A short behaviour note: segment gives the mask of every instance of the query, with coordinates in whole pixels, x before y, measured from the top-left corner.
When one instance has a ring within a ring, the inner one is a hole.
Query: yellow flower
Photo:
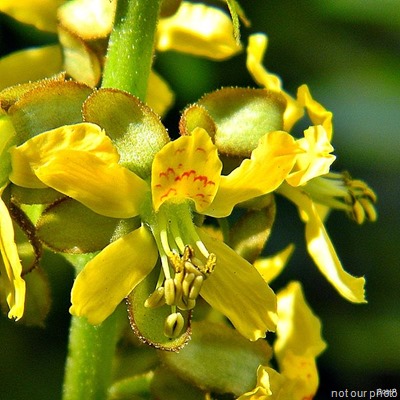
[[[232,21],[228,15],[219,9],[202,4],[192,4],[183,0],[176,14],[168,18],[160,19],[159,25],[157,31],[157,39],[156,46],[157,50],[162,51],[172,50],[216,60],[223,60],[231,57],[241,51],[241,45],[237,43],[234,37]]]
[[[294,98],[284,91],[282,89],[282,85],[281,80],[278,76],[267,71],[262,64],[263,57],[267,47],[267,35],[259,33],[261,34],[254,34],[249,37],[249,41],[247,49],[247,60],[246,62],[247,68],[255,81],[261,86],[265,88],[282,94],[285,98],[287,102],[287,106],[284,115],[284,130],[289,131],[295,123],[303,116],[304,112],[303,106],[300,105]]]
[[[240,396],[238,400],[309,400],[313,399],[317,390],[319,381],[316,363],[316,359],[327,346],[321,337],[321,325],[318,319],[311,311],[304,298],[300,283],[292,282],[285,289],[278,293],[278,314],[277,337],[274,347],[280,373],[268,366],[259,366],[257,372],[257,383],[255,389]]]
[[[304,138],[298,139],[297,143],[303,151],[297,158],[295,167],[286,180],[290,185],[295,186],[303,185],[308,181],[318,176],[323,175],[328,173],[332,164],[336,157],[330,153],[334,150],[329,140],[327,132],[322,125],[317,125],[310,127],[304,131]]]
[[[279,188],[278,192],[286,197],[296,205],[301,218],[305,224],[305,233],[308,251],[320,271],[342,296],[350,301],[359,303],[366,302],[364,295],[364,291],[365,279],[361,277],[357,278],[349,274],[344,270],[326,230],[318,206],[306,191],[307,184],[304,188],[297,188],[284,184]],[[321,190],[325,190],[320,198],[321,199],[325,197],[328,205],[331,196],[321,184]],[[344,190],[346,196],[348,195],[347,190],[337,188],[336,191],[343,192]],[[312,180],[309,185],[317,185]],[[309,188],[310,192],[317,190]],[[343,204],[337,200],[336,203]],[[315,178],[319,180],[324,178]],[[325,208],[321,209],[325,212]]]
[[[193,224],[193,212],[218,217],[228,216],[236,204],[275,190],[283,181],[292,169],[298,153],[296,142],[288,133],[277,131],[265,135],[249,159],[244,160],[241,165],[226,176],[221,175],[222,165],[215,146],[204,129],[196,128],[190,136],[184,136],[164,146],[156,155],[153,161],[150,184],[118,163],[118,157],[109,139],[96,125],[84,123],[73,126],[67,126],[38,135],[11,151],[13,167],[12,181],[20,186],[31,187],[34,173],[38,185],[47,185],[79,201],[97,213],[117,218],[128,218],[140,215],[142,222],[141,227],[114,241],[89,262],[76,279],[72,292],[72,313],[86,317],[94,324],[100,323],[112,313],[115,308],[153,269],[159,254],[162,265],[159,282],[146,305],[153,306],[162,301],[171,307],[171,315],[176,316],[176,308],[192,309],[199,294],[215,308],[225,314],[242,334],[251,340],[262,338],[267,330],[273,330],[276,322],[274,294],[255,268],[222,242],[213,239]]]
[[[283,95],[287,102],[283,117],[284,122],[283,126],[284,130],[290,132],[293,126],[304,114],[305,109],[313,125],[304,131],[304,137],[298,140],[299,147],[304,150],[303,155],[299,156],[297,159],[295,168],[286,180],[290,185],[295,186],[303,185],[309,180],[315,177],[328,173],[330,166],[335,159],[335,156],[331,155],[333,148],[330,143],[332,136],[332,113],[326,110],[323,106],[313,99],[307,85],[303,85],[298,88],[297,96],[296,100],[282,89],[282,84],[280,79],[277,75],[269,73],[262,64],[262,60],[267,46],[267,37],[263,34],[255,34],[250,36],[247,51],[247,67],[256,82],[267,89],[277,92]]]
[[[10,170],[10,162],[8,154],[8,149],[14,138],[15,132],[11,124],[5,116],[1,116],[0,121],[0,181],[0,251],[2,259],[0,262],[0,286],[6,295],[6,300],[10,310],[8,314],[9,318],[19,319],[23,316],[25,300],[25,281],[21,278],[22,267],[15,241],[15,237],[12,219],[8,209],[2,197],[5,189],[9,182],[8,177]]]

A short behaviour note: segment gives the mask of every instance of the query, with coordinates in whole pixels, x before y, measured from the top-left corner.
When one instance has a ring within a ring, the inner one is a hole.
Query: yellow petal
[[[0,249],[2,258],[2,262],[0,259],[0,279],[6,293],[6,299],[10,309],[8,314],[9,318],[19,319],[23,316],[25,300],[25,281],[21,278],[22,268],[15,242],[13,224],[7,208],[1,197],[0,200]],[[0,193],[2,193],[3,189],[1,189]]]
[[[252,152],[251,159],[245,159],[238,168],[234,170],[227,176],[222,176],[218,191],[213,202],[206,211],[206,214],[215,217],[224,217],[228,215],[232,212],[233,207],[237,204],[270,192],[276,189],[288,175],[294,165],[299,149],[293,137],[287,133],[282,131],[274,131],[265,135],[260,139],[258,147]]]
[[[165,80],[161,78],[158,74],[153,71],[150,72],[149,78],[147,95],[146,102],[153,110],[157,114],[162,117],[164,116],[174,103],[174,94]]]
[[[37,177],[46,185],[80,202],[95,212],[105,216],[117,218],[129,218],[139,214],[139,210],[148,189],[148,184],[128,169],[116,163],[110,163],[101,159],[94,154],[72,150],[62,150],[53,159],[35,170]]]
[[[298,208],[301,217],[306,225],[305,233],[306,237],[308,251],[321,272],[343,297],[350,301],[358,303],[362,303],[366,302],[364,292],[365,279],[362,277],[355,277],[347,273],[344,269],[337,255],[333,245],[327,233],[315,206],[311,199],[303,192],[296,188],[286,185],[282,185],[279,192],[295,203]]]
[[[297,97],[299,104],[306,108],[308,113],[311,120],[314,125],[322,125],[326,131],[329,141],[331,141],[333,128],[332,125],[332,112],[327,111],[323,106],[312,98],[311,94],[307,85],[303,85],[298,88]]]
[[[213,307],[227,316],[238,331],[244,336],[253,341],[265,336],[266,331],[274,331],[277,322],[276,307],[276,296],[254,267],[221,241],[212,238],[200,230],[197,230],[204,244],[217,258],[217,263],[214,271],[204,283],[200,295]]]
[[[327,133],[322,125],[315,126],[312,126],[304,131],[304,138],[298,140],[297,142],[300,148],[304,150],[304,154],[300,154],[297,158],[295,167],[286,180],[290,185],[295,186],[303,185],[308,181],[318,176],[323,175],[328,173],[331,165],[334,161],[336,157],[330,153],[334,150],[329,141]]]
[[[294,250],[294,245],[290,244],[284,249],[273,256],[270,257],[257,259],[254,263],[254,266],[266,282],[269,283],[278,276],[286,265]]]
[[[279,319],[277,327],[277,339],[274,346],[274,350],[278,360],[281,361],[287,351],[291,351],[295,354],[316,357],[325,349],[326,345],[321,336],[321,324],[318,318],[314,314],[306,302],[303,293],[302,288],[299,282],[291,282],[287,287],[278,293],[278,313]]]
[[[66,0],[17,0],[19,1],[11,0],[2,0],[0,3],[0,11],[1,11],[24,23],[33,25],[38,29],[52,32],[56,32],[57,22],[56,16],[57,8],[63,4]]]
[[[103,0],[72,0],[65,3],[58,11],[58,16],[63,26],[84,40],[90,40],[94,39],[105,38],[109,35],[111,31],[116,8],[117,1]]]
[[[60,45],[50,45],[31,49],[14,52],[0,60],[0,90],[13,85],[34,81],[53,76],[62,70],[62,55]]]
[[[170,142],[161,149],[156,155],[153,162],[152,173],[152,193],[154,209],[157,211],[163,202],[167,201],[181,202],[187,199],[193,200],[197,211],[201,213],[208,207],[213,200],[219,184],[222,163],[218,157],[217,149],[204,129],[197,128],[193,131],[191,136],[183,136],[174,141]]]
[[[105,162],[112,163],[118,162],[119,156],[110,139],[100,127],[94,124],[86,123],[82,123],[74,125],[68,125],[45,132],[30,139],[21,145],[10,149],[13,170],[9,179],[17,185],[30,188],[42,188],[46,186],[39,181],[35,174],[34,170],[50,161],[62,150],[76,150],[89,152]]]
[[[273,393],[270,387],[270,377],[269,372],[270,368],[260,365],[257,370],[257,383],[255,389],[249,392],[247,392],[240,396],[237,400],[265,400],[269,398],[274,398],[270,397]]]
[[[11,171],[11,160],[9,152],[9,148],[14,144],[16,137],[16,132],[10,119],[7,115],[0,114],[0,188],[4,187],[8,184],[9,180],[9,175]]]
[[[111,314],[122,300],[148,275],[155,265],[158,255],[157,249],[151,233],[143,226],[138,229],[113,242],[88,263],[76,278],[71,294],[72,305],[69,311],[74,315],[86,317],[94,325],[100,324]]]
[[[67,30],[64,27],[60,26],[58,30],[58,34],[59,40],[62,46],[63,54],[63,69],[67,72],[70,77],[79,82],[84,83],[90,87],[94,87],[99,83],[101,76],[101,56],[96,51],[89,47],[85,41]]]
[[[281,79],[276,75],[268,72],[264,67],[262,63],[265,52],[267,48],[268,40],[266,35],[261,33],[250,35],[247,50],[246,66],[256,83],[265,88],[280,93],[285,97],[287,104],[283,117],[284,121],[284,125],[283,127],[285,131],[289,131],[292,127],[304,114],[303,106],[298,103],[294,98],[284,91],[282,89]]]
[[[313,398],[317,390],[319,380],[316,366],[315,359],[327,347],[321,336],[321,324],[319,320],[313,313],[306,302],[301,286],[299,282],[291,282],[287,287],[278,293],[278,311],[279,319],[277,327],[277,339],[274,345],[274,349],[282,375],[289,380],[293,399],[300,400],[307,398]]]
[[[156,48],[160,51],[172,50],[217,60],[222,60],[231,57],[241,50],[234,37],[232,21],[228,15],[219,9],[201,4],[193,4],[183,1],[176,14],[168,18],[161,19],[158,26]]]

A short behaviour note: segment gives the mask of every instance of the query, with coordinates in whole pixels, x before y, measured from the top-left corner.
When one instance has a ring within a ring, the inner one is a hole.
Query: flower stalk
[[[124,90],[144,100],[146,96],[148,79],[151,68],[155,36],[161,0],[118,0],[117,10],[113,30],[110,37],[106,63],[103,76],[102,87],[107,87]],[[108,319],[98,326],[91,325],[86,319],[73,316],[71,322],[68,355],[65,373],[63,393],[63,400],[102,400],[106,399],[111,380],[112,370],[112,363],[119,334],[119,328],[122,314],[117,309]],[[88,260],[86,256],[74,262],[77,275]]]
[[[149,1],[139,0],[118,0],[116,15],[113,30],[110,37],[106,63],[103,75],[102,88],[114,88],[126,91],[138,97],[144,102],[147,90],[147,83],[151,68],[155,36],[161,0],[153,0]]]

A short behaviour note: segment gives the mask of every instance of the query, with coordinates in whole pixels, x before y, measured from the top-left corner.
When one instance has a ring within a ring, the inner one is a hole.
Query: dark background
[[[346,270],[355,275],[366,275],[368,305],[355,305],[343,300],[319,273],[306,253],[303,236],[304,229],[293,206],[282,200],[278,202],[277,224],[266,250],[271,253],[291,242],[296,243],[296,253],[282,275],[272,286],[278,289],[294,278],[302,281],[307,299],[323,324],[323,335],[329,346],[318,361],[321,381],[317,399],[328,399],[332,390],[367,390],[400,388],[400,264],[399,159],[400,141],[400,1],[348,0],[303,0],[295,2],[287,0],[258,0],[241,3],[252,23],[252,28],[242,30],[243,42],[247,41],[248,34],[259,31],[267,33],[270,41],[264,64],[269,70],[281,76],[286,90],[294,94],[300,84],[307,83],[316,99],[334,113],[335,170],[349,170],[353,176],[367,181],[378,195],[378,222],[357,226],[341,213],[333,212],[327,223],[328,231]],[[47,254],[44,263],[54,295],[52,308],[46,328],[27,328],[0,316],[0,382],[2,399],[57,399],[60,395],[66,351],[69,316],[69,291],[72,280],[72,270],[57,256]],[[255,86],[246,70],[244,54],[224,63],[216,63],[175,53],[157,55],[155,67],[168,81],[177,94],[178,102],[165,121],[173,133],[181,110],[207,92],[223,86]],[[0,15],[0,52],[4,55],[15,49],[56,41],[56,36],[42,34]]]

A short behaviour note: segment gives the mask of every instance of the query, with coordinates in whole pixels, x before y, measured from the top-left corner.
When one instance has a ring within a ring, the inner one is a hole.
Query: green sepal
[[[247,340],[235,330],[223,324],[217,324],[206,321],[192,323],[192,337],[189,345],[176,354],[172,353],[160,352],[160,357],[164,364],[180,378],[203,390],[218,393],[231,393],[239,395],[254,388],[256,383],[256,372],[259,365],[268,365],[273,351],[265,340],[260,340],[253,342]]]
[[[9,175],[11,171],[11,157],[9,152],[9,148],[15,143],[16,137],[16,133],[11,121],[4,111],[0,109],[0,189],[9,181]]]
[[[286,101],[281,94],[264,89],[238,88],[224,88],[205,95],[197,103],[206,109],[214,121],[217,127],[215,135],[215,143],[221,153],[231,156],[249,157],[251,153],[257,146],[260,138],[269,132],[283,129],[283,115],[286,105]]]
[[[204,107],[196,104],[195,105],[191,105],[185,109],[183,113],[179,122],[179,130],[181,135],[190,135],[193,130],[198,127],[205,129],[212,139],[214,138],[217,128],[213,120],[210,115]]]
[[[8,87],[4,89],[0,92],[0,105],[2,109],[6,111],[24,95],[33,89],[41,86],[45,83],[51,81],[64,81],[66,76],[65,72],[63,72],[58,74],[53,77],[37,81],[20,84]]]
[[[11,195],[12,201],[18,204],[25,204],[29,205],[40,204],[51,204],[64,198],[66,198],[66,196],[59,192],[51,188],[37,189],[26,188],[10,184],[11,191]]]
[[[242,216],[239,219],[230,229],[229,238],[230,236],[229,244],[239,255],[251,263],[255,261],[261,253],[270,235],[275,218],[276,208],[273,195],[268,195],[269,204],[265,205],[262,209],[253,209],[249,210]]]
[[[234,29],[234,35],[237,42],[240,43],[240,26],[239,19],[243,22],[246,27],[250,27],[250,22],[247,18],[244,12],[239,3],[235,0],[226,0],[231,16]]]
[[[205,400],[205,392],[200,389],[181,379],[175,375],[168,369],[164,367],[161,367],[155,371],[153,379],[151,383],[151,393],[153,398],[167,400],[179,400],[183,399],[188,400]]]
[[[146,105],[137,98],[129,93],[114,89],[100,89],[92,94],[83,105],[83,115],[85,121],[95,123],[104,129],[109,137],[111,138],[120,155],[120,163],[144,179],[150,176],[152,163],[155,155],[169,140],[168,134],[159,117]]]
[[[62,126],[82,122],[81,110],[83,102],[93,90],[84,84],[72,81],[43,80],[31,90],[22,95],[9,109],[8,112],[17,133],[17,144],[20,144],[40,133]]]
[[[26,283],[26,294],[24,314],[20,322],[30,326],[39,326],[43,327],[51,306],[51,298],[50,287],[47,276],[41,268],[36,268],[24,276],[23,277]]]
[[[22,266],[22,274],[26,274],[38,266],[40,258],[42,254],[42,246],[36,235],[36,231],[34,225],[22,209],[21,209],[10,201],[8,208],[13,221],[15,240],[16,245],[17,243],[18,252]]]
[[[108,396],[107,400],[136,400],[149,399],[150,393],[150,384],[153,378],[153,373],[151,370],[150,372],[143,374],[133,376],[117,381],[111,385],[108,391]]]
[[[43,212],[36,225],[37,233],[38,238],[47,246],[55,251],[74,254],[88,253],[92,253],[100,250],[107,246],[111,241],[116,239],[128,231],[137,228],[138,224],[136,219],[122,220],[103,216],[92,211],[73,199],[66,198],[52,204]]]
[[[155,308],[146,308],[144,304],[146,300],[153,292],[156,286],[160,269],[160,265],[156,265],[152,272],[134,289],[127,299],[128,312],[131,326],[134,332],[141,341],[153,347],[170,352],[176,352],[183,348],[190,339],[191,331],[191,311],[180,311],[184,319],[185,323],[181,335],[176,338],[169,338],[164,335],[164,326],[165,320],[171,312],[171,307],[166,305]]]

